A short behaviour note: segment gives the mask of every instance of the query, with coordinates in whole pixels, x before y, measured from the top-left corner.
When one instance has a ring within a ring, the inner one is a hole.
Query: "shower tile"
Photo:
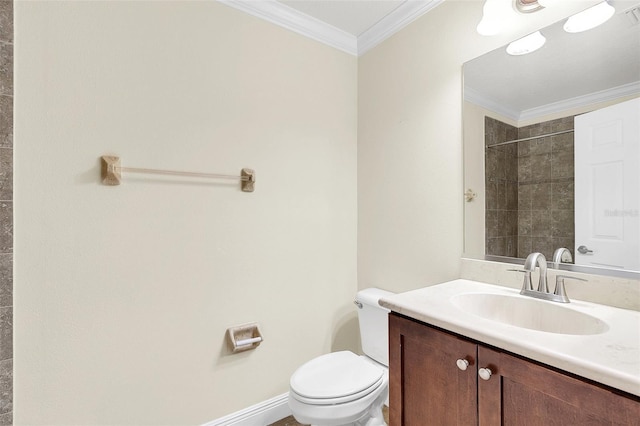
[[[543,122],[532,126],[531,132],[531,136],[537,136],[544,135],[550,133],[551,133],[551,123],[549,122]]]
[[[518,256],[516,257],[522,258],[526,258],[529,254],[533,252],[532,247],[532,238],[527,236],[519,236],[518,239]]]
[[[0,94],[9,95],[13,95],[13,45],[4,43],[0,41]]]
[[[0,414],[0,426],[10,426],[14,423],[13,422],[12,412],[8,412],[10,413]]]
[[[574,210],[551,210],[551,227],[553,237],[569,237],[573,238],[575,234],[574,214]]]
[[[544,210],[550,209],[552,196],[551,195],[551,184],[549,183],[531,184],[531,194],[532,204],[531,208],[535,211]]]
[[[530,146],[529,150],[531,155],[539,155],[544,154],[551,153],[552,149],[551,138],[546,137],[544,138],[540,138],[529,141]]]
[[[531,252],[539,252],[543,254],[547,259],[552,259],[553,253],[555,249],[553,239],[552,237],[531,237],[532,245]]]
[[[0,254],[0,307],[5,307],[12,306],[12,290],[13,284],[12,280],[13,272],[13,263],[12,259],[13,257],[11,253],[7,253],[5,254]]]
[[[572,130],[574,125],[574,118],[573,116],[569,116],[560,119],[554,120],[551,123],[551,130],[552,132],[556,132],[568,130]]]
[[[4,360],[12,358],[13,352],[12,328],[13,312],[12,307],[2,307],[0,310],[0,360]]]
[[[519,157],[528,156],[530,153],[530,141],[525,141],[517,143],[518,150],[517,153],[518,158]]]
[[[574,155],[573,151],[560,151],[552,154],[551,165],[551,177],[555,179],[562,178],[574,178]]]
[[[13,42],[13,1],[0,1],[0,41]]]
[[[518,185],[518,210],[525,211],[530,211],[532,208],[532,195],[533,185],[524,185],[520,184],[522,185]]]
[[[569,181],[555,182],[551,184],[551,209],[556,210],[574,210],[574,180]]]
[[[0,95],[0,147],[13,147],[13,97]]]
[[[532,136],[531,131],[531,126],[527,126],[518,129],[518,138],[520,139],[527,138]]]
[[[506,140],[504,141],[509,141],[518,139],[518,130],[517,128],[513,126],[507,125],[506,132]]]
[[[568,133],[566,134],[558,135],[551,137],[552,150],[554,153],[560,151],[570,151],[573,155],[574,145],[574,140],[573,133]]]
[[[499,210],[504,210],[508,207],[506,207],[507,203],[507,187],[506,182],[502,181],[497,183],[497,205]]]
[[[485,214],[486,230],[486,237],[491,238],[502,236],[500,224],[499,219],[499,212],[496,210],[487,210]]]
[[[518,182],[518,157],[513,155],[510,153],[506,153],[505,158],[505,177],[507,181],[514,182]]]
[[[12,201],[13,196],[13,149],[0,147],[0,200]]]
[[[497,209],[498,203],[497,184],[494,182],[487,182],[485,185],[485,210],[493,210]]]
[[[503,256],[505,251],[505,237],[499,237],[495,238],[489,238],[487,242],[487,254],[490,255]]]
[[[495,148],[489,148],[491,158],[490,161],[492,161],[491,166],[492,166],[491,175],[497,179],[504,180],[506,177],[505,150],[499,147]]]
[[[12,252],[13,248],[13,221],[12,212],[13,202],[0,202],[0,253],[7,253]]]
[[[532,211],[518,211],[518,236],[532,236]]]
[[[0,361],[0,413],[4,415],[12,411],[12,396],[13,364],[11,359]]]
[[[535,155],[531,156],[531,180],[535,182],[546,181],[551,178],[551,172],[552,168],[551,163],[551,154],[542,154],[540,155]]]
[[[550,219],[547,214],[543,214],[542,212],[538,213],[534,211],[532,217],[532,237],[553,237],[553,227]]]
[[[504,155],[499,149],[495,148],[486,148],[485,153],[485,172],[487,177],[495,179],[504,179],[504,174],[503,159]]]
[[[513,182],[507,182],[506,187],[506,209],[511,210],[518,210],[518,187],[517,183]]]
[[[505,212],[505,235],[510,237],[511,236],[518,236],[518,210],[510,210]]]
[[[504,250],[503,255],[509,257],[517,257],[517,236],[513,236],[505,237],[505,246]]]
[[[532,178],[532,157],[528,156],[526,157],[519,157],[518,162],[518,180],[521,184],[526,182],[530,182]]]

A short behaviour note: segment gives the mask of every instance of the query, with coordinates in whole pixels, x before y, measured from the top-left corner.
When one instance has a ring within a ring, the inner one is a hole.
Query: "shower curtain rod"
[[[494,147],[499,146],[526,141],[547,137],[574,132],[574,129],[570,129],[568,130],[560,131],[541,135],[524,138],[498,143],[490,145],[487,145],[486,148]]]

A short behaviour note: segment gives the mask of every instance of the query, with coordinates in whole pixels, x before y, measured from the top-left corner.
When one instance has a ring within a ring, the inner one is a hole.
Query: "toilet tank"
[[[378,305],[378,300],[382,298],[394,295],[394,293],[376,288],[369,288],[360,291],[357,293],[355,302],[358,307],[358,316],[361,338],[361,343],[364,354],[382,364],[388,367],[388,313],[391,311]]]

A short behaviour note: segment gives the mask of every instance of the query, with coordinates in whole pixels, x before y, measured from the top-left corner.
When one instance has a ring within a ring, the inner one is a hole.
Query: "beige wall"
[[[462,93],[462,64],[469,60],[595,3],[591,1],[558,2],[553,9],[546,9],[533,15],[516,15],[506,23],[505,32],[499,36],[483,37],[477,34],[475,28],[481,17],[483,2],[448,0],[360,58],[358,71],[358,275],[360,288],[375,285],[394,291],[403,291],[459,277],[459,260],[463,250],[463,230]]]
[[[357,59],[213,1],[205,2],[16,2],[16,116],[15,185],[16,189],[15,328],[15,424],[199,424],[287,392],[290,373],[307,359],[336,349],[351,348],[358,334],[352,300],[356,289],[356,199]],[[109,187],[99,184],[99,155],[119,154],[125,166],[236,174],[245,166],[257,170],[256,192],[240,193],[239,184],[126,175],[121,186]],[[257,350],[232,357],[225,352],[225,328],[250,321],[259,321],[265,340]]]

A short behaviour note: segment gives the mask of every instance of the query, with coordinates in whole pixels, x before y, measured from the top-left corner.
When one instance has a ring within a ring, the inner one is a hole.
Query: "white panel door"
[[[638,98],[575,117],[575,263],[579,265],[599,266],[640,271],[640,98]]]

